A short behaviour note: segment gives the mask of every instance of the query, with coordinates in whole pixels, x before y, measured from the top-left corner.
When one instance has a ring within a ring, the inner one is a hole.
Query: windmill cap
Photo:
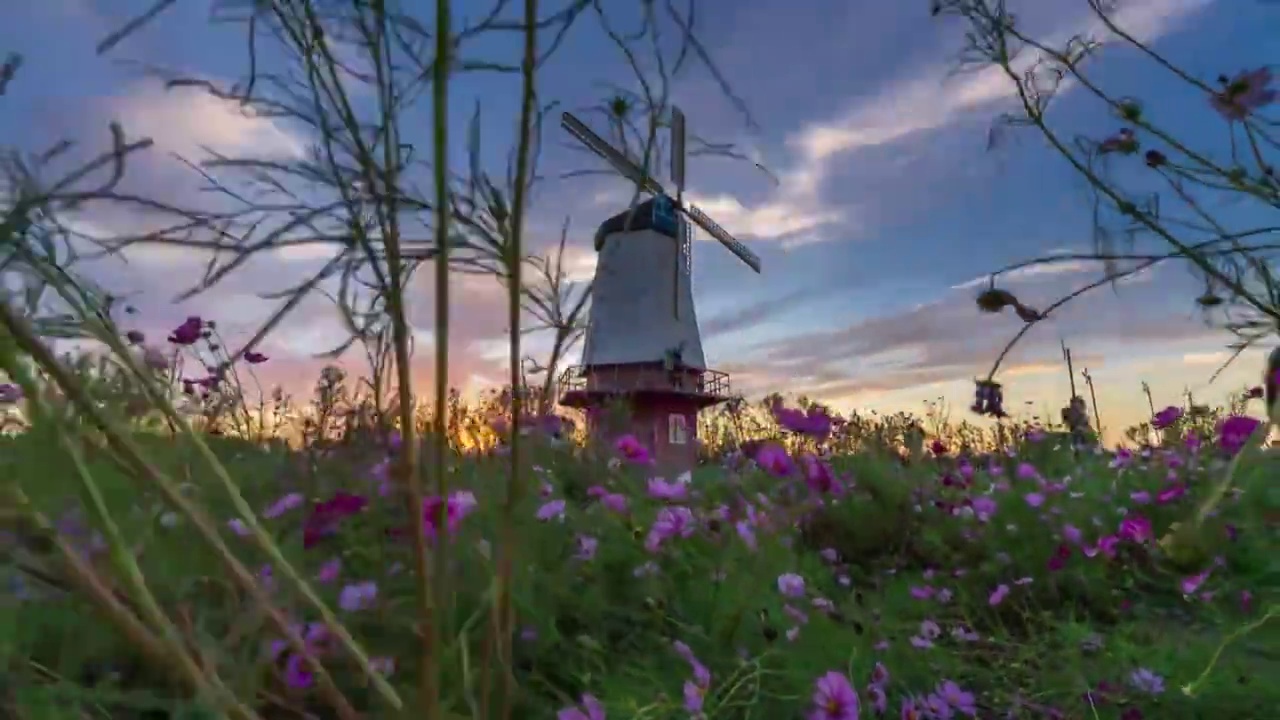
[[[653,207],[655,199],[651,198],[638,204],[633,208],[626,209],[601,223],[594,237],[594,246],[597,253],[601,250],[605,241],[609,236],[617,233],[647,230],[652,230],[673,239],[678,239],[664,229],[655,226],[653,222]],[[683,218],[677,217],[677,223],[683,222]]]

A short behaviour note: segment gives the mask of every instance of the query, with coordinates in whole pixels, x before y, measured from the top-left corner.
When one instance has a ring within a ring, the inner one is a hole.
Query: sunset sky
[[[1014,315],[982,316],[971,302],[986,273],[1017,260],[1091,249],[1090,207],[1084,183],[1032,130],[1018,130],[995,150],[986,149],[992,120],[1011,108],[1009,82],[995,70],[954,74],[964,26],[929,17],[927,0],[741,0],[698,4],[701,39],[752,114],[752,127],[700,68],[677,80],[672,95],[689,117],[690,133],[712,141],[734,142],[773,171],[779,183],[739,162],[694,158],[688,165],[693,201],[762,256],[765,272],[757,276],[708,237],[694,245],[694,290],[708,361],[750,397],[773,391],[810,394],[842,409],[919,410],[926,399],[946,398],[961,415],[973,383],[1022,324]],[[0,130],[7,144],[34,152],[65,136],[97,149],[109,144],[108,122],[121,121],[130,137],[151,137],[157,146],[128,168],[133,191],[193,206],[206,201],[197,175],[174,156],[198,162],[207,147],[235,156],[296,158],[313,140],[288,121],[255,120],[197,90],[165,90],[156,68],[227,84],[246,72],[243,27],[208,24],[209,2],[185,2],[102,58],[93,49],[103,36],[151,3],[138,0],[49,0],[5,8],[0,50],[22,52],[26,62],[3,102]],[[1058,343],[1064,340],[1095,379],[1103,422],[1112,432],[1147,415],[1140,382],[1151,385],[1157,405],[1178,403],[1185,388],[1214,403],[1257,379],[1262,347],[1208,385],[1231,336],[1207,326],[1192,300],[1204,289],[1182,266],[1170,265],[1080,299],[1034,329],[1002,373],[1009,407],[1060,408],[1069,392]],[[203,258],[191,252],[151,247],[86,269],[110,290],[135,291],[141,326],[157,337],[190,313],[216,319],[234,338],[248,334],[272,307],[257,294],[282,289],[322,265],[330,251],[282,251],[260,256],[203,296],[179,305],[171,299],[199,279]],[[1207,80],[1265,63],[1280,41],[1280,6],[1251,0],[1122,0],[1119,22],[1180,66]],[[543,139],[542,174],[529,219],[533,247],[552,247],[568,217],[574,277],[588,278],[595,259],[589,240],[597,224],[626,205],[627,184],[607,177],[558,179],[568,169],[599,166],[570,148],[557,124],[548,122]],[[1132,51],[1118,48],[1099,55],[1093,77],[1117,95],[1138,95],[1159,124],[1210,153],[1225,149],[1226,127],[1203,97]],[[505,364],[503,290],[496,281],[471,276],[453,286],[452,383],[472,389],[501,381]],[[579,109],[608,95],[607,83],[632,85],[620,54],[604,40],[597,18],[586,14],[542,73],[541,96]],[[487,165],[501,173],[519,109],[518,77],[474,74],[457,78],[451,102],[456,162],[465,156],[467,121],[479,102]],[[265,344],[264,378],[303,392],[322,363],[311,356],[336,344],[343,332],[329,303],[317,297]],[[1024,301],[1039,307],[1101,276],[1098,264],[1066,262],[1019,273],[1005,284]],[[1044,37],[1064,38],[1096,28],[1086,0],[1013,1],[1023,26]],[[1118,125],[1094,99],[1075,85],[1063,90],[1050,115],[1063,137],[1111,135]],[[432,284],[427,270],[414,281],[411,312],[418,331],[417,376],[425,381],[431,371]],[[138,231],[129,215],[98,207],[75,219],[81,229],[106,235]],[[404,141],[430,154],[430,96],[407,114]],[[520,49],[515,35],[476,43],[475,54],[517,63]],[[458,23],[485,13],[489,2],[457,1]],[[1224,221],[1256,221],[1235,205],[1219,204]]]

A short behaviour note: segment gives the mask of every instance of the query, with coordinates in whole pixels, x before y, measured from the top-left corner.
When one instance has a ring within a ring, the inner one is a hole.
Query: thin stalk
[[[191,521],[206,542],[214,549],[239,585],[248,593],[290,643],[290,648],[306,660],[322,695],[344,717],[355,717],[355,712],[289,622],[272,606],[270,598],[254,579],[253,575],[224,543],[210,519],[177,490],[177,484],[167,475],[146,461],[144,452],[121,425],[102,411],[23,320],[0,304],[0,324],[13,335],[19,347],[45,370],[76,408],[102,432],[121,460],[161,493],[169,504]],[[367,655],[324,602],[285,557],[261,524],[223,465],[202,438],[176,410],[165,393],[156,386],[154,380],[139,369],[107,318],[83,303],[66,288],[60,278],[50,276],[42,263],[31,262],[63,299],[94,326],[94,336],[105,344],[130,371],[146,392],[154,406],[191,441],[230,498],[237,512],[251,531],[252,537],[280,573],[320,616],[323,623],[346,653],[355,661],[382,699],[398,710],[403,704],[395,690],[372,666]]]
[[[87,599],[92,607],[127,640],[131,647],[140,651],[157,671],[174,676],[177,681],[195,695],[199,696],[208,691],[203,685],[204,679],[197,668],[193,675],[191,664],[179,662],[168,645],[153,633],[98,575],[91,565],[87,563],[56,529],[46,516],[32,508],[28,497],[17,487],[8,489],[9,499],[39,532],[54,538],[54,547],[65,571],[62,578],[74,592]],[[232,717],[247,720],[260,720],[260,716],[246,707],[234,702],[229,711]]]
[[[523,498],[524,487],[522,445],[519,425],[523,409],[523,385],[520,370],[521,344],[520,321],[523,259],[522,254],[524,222],[526,211],[536,93],[537,31],[538,0],[524,0],[524,54],[522,62],[522,100],[520,116],[515,185],[513,192],[511,232],[508,245],[508,278],[509,368],[513,395],[510,449],[510,474],[503,520],[503,540],[498,572],[499,660],[503,667],[503,691],[500,717],[505,720],[510,717],[515,687],[515,676],[511,666],[515,619],[511,588],[516,549],[515,526],[515,509]]]
[[[437,495],[440,499],[434,523],[437,529],[433,565],[436,575],[434,611],[441,614],[448,598],[449,587],[446,581],[448,552],[446,511],[448,486],[447,400],[449,349],[449,273],[450,239],[448,136],[449,83],[453,59],[451,11],[451,0],[436,0],[435,33],[435,63],[433,69],[433,140],[435,199],[435,340],[434,450],[433,465]],[[441,670],[438,654],[442,636],[439,617],[432,617],[426,631],[427,639],[423,667],[424,715],[429,720],[439,720],[441,716]]]
[[[62,391],[73,407],[103,434],[108,443],[137,479],[158,490],[169,505],[191,523],[206,544],[212,548],[237,584],[271,620],[274,628],[286,638],[292,650],[306,661],[307,669],[315,675],[321,694],[343,718],[356,718],[357,714],[333,683],[332,679],[287,619],[275,608],[266,592],[221,538],[213,522],[178,490],[178,483],[147,460],[144,452],[121,425],[103,412],[22,319],[0,303],[0,326],[12,336],[21,350],[31,357]],[[368,659],[328,607],[288,563],[263,529],[226,472],[208,447],[149,382],[143,382],[156,406],[179,424],[213,468],[262,547],[299,592],[315,607],[339,644],[364,668],[368,666]],[[399,698],[386,682],[369,667],[372,683],[380,690],[379,684],[384,685],[398,708]],[[137,372],[116,337],[112,348]]]
[[[90,511],[107,544],[109,555],[113,565],[124,581],[128,592],[146,622],[159,631],[169,662],[177,665],[174,670],[180,677],[192,679],[200,697],[214,701],[219,717],[227,717],[224,708],[230,708],[233,715],[239,718],[257,717],[237,703],[234,696],[216,675],[207,678],[184,646],[179,630],[162,610],[118,525],[112,515],[100,488],[89,470],[79,446],[68,437],[68,428],[52,415],[27,367],[18,361],[12,337],[5,334],[0,342],[0,368],[21,387],[30,399],[28,407],[32,415],[32,423],[52,423],[60,444],[74,466],[84,506]]]
[[[999,64],[1007,77],[1015,83],[1017,94],[1027,116],[1056,151],[1065,159],[1096,189],[1113,202],[1115,206],[1167,242],[1208,276],[1215,280],[1257,311],[1280,322],[1280,312],[1259,301],[1238,282],[1218,269],[1201,254],[1193,252],[1191,247],[1174,236],[1147,213],[1139,211],[1115,190],[1109,186],[1090,168],[1080,161],[1048,127],[1042,114],[1028,95],[1023,78],[1009,66],[1009,58],[1007,48],[1002,47]],[[1078,73],[1074,75],[1087,87],[1092,85]]]
[[[401,453],[397,467],[401,481],[407,491],[405,497],[413,540],[418,617],[421,629],[428,634],[438,621],[433,615],[431,604],[431,575],[428,559],[425,519],[423,515],[424,497],[420,467],[420,447],[413,415],[414,407],[411,360],[411,336],[404,300],[404,269],[399,235],[397,174],[399,146],[390,73],[390,52],[385,3],[379,0],[373,4],[378,44],[370,49],[378,56],[374,66],[379,94],[387,125],[387,136],[383,141],[387,233],[383,237],[387,260],[387,286],[386,299],[391,321],[398,390],[398,415],[401,437]],[[428,641],[423,644],[421,693],[428,706],[427,718],[437,717],[429,708],[437,708],[438,699],[430,701],[433,686],[428,669],[434,661],[436,644]]]

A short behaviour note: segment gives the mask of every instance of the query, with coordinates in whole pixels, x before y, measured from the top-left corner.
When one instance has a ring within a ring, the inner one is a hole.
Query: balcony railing
[[[680,369],[670,370],[657,366],[642,367],[622,366],[594,367],[589,370],[584,366],[571,366],[562,373],[559,380],[559,394],[562,399],[569,393],[624,393],[642,391],[693,394],[714,397],[728,397],[731,391],[728,373],[711,370]]]

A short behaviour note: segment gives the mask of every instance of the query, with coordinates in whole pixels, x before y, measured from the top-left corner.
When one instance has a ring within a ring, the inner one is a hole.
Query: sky
[[[1030,128],[1013,129],[994,149],[987,145],[994,119],[1014,108],[1010,81],[993,68],[956,72],[966,29],[962,20],[930,18],[928,1],[837,0],[704,2],[698,3],[698,37],[751,115],[720,91],[708,71],[696,67],[672,81],[672,98],[687,114],[690,134],[711,142],[733,142],[777,177],[722,158],[690,158],[687,197],[761,256],[765,270],[758,276],[704,234],[694,244],[694,293],[708,364],[731,375],[734,389],[753,398],[771,392],[814,397],[843,410],[915,411],[940,398],[962,418],[973,386],[1023,324],[1011,314],[983,315],[972,301],[993,269],[1042,256],[1087,252],[1094,246],[1089,198],[1084,181]],[[252,117],[196,88],[165,89],[164,77],[193,77],[223,85],[244,77],[247,66],[244,26],[210,23],[210,2],[182,3],[102,57],[93,50],[98,41],[151,3],[138,0],[50,0],[6,9],[0,51],[22,53],[25,64],[0,105],[0,137],[22,152],[36,152],[65,137],[86,149],[108,147],[113,120],[132,138],[150,137],[155,145],[128,165],[129,191],[186,206],[226,202],[206,190],[194,168],[211,150],[235,157],[294,159],[313,142],[309,129],[283,119]],[[1179,403],[1189,389],[1199,401],[1217,402],[1257,380],[1265,347],[1250,351],[1210,384],[1232,337],[1209,324],[1193,302],[1204,286],[1180,265],[1168,264],[1083,296],[1032,328],[1000,370],[1009,408],[1043,415],[1064,404],[1071,390],[1059,343],[1095,381],[1098,409],[1109,436],[1149,414],[1140,383],[1149,383],[1157,407]],[[205,258],[194,250],[150,246],[84,265],[84,272],[107,289],[126,294],[141,313],[130,320],[156,338],[191,313],[213,319],[232,338],[247,337],[274,307],[261,295],[282,290],[322,265],[329,251],[315,248],[265,252],[196,298],[173,301],[198,281]],[[1176,65],[1205,80],[1261,65],[1277,43],[1280,7],[1250,0],[1121,0],[1116,21]],[[1200,94],[1139,53],[1104,35],[1086,0],[1011,2],[1021,26],[1036,37],[1061,40],[1081,33],[1108,42],[1088,67],[1089,77],[1117,96],[1140,96],[1149,117],[1206,152],[1225,153],[1227,128]],[[535,251],[553,247],[568,220],[568,267],[577,282],[589,278],[595,261],[590,239],[597,224],[624,207],[630,192],[624,180],[601,174],[563,179],[568,170],[601,167],[570,146],[556,124],[548,123],[541,141],[540,181],[528,216],[529,244]],[[499,383],[506,370],[504,290],[493,278],[465,276],[451,284],[450,380],[468,391]],[[588,13],[572,28],[540,74],[540,96],[576,110],[598,103],[614,86],[637,87],[621,54],[606,41],[600,22]],[[501,175],[519,111],[519,78],[475,71],[455,78],[450,95],[451,161],[465,161],[469,119],[479,109],[483,164]],[[333,306],[315,296],[260,348],[273,359],[259,368],[264,381],[304,393],[325,361],[314,356],[344,337]],[[1040,307],[1103,276],[1098,263],[1066,261],[1013,272],[1000,281],[1029,305]],[[1064,138],[1108,136],[1119,124],[1087,90],[1068,84],[1056,96],[1049,121]],[[424,270],[409,290],[416,342],[415,373],[425,396],[432,369],[433,281]],[[77,229],[104,236],[136,234],[151,220],[110,207],[91,206],[73,218]],[[427,97],[407,112],[403,141],[430,153],[430,101]],[[508,34],[467,45],[468,57],[518,62],[518,36]],[[454,4],[459,26],[484,15],[488,4],[466,0]],[[1219,202],[1214,208],[1232,226],[1256,219],[1238,205]],[[368,91],[352,86],[359,110],[372,106]],[[282,59],[266,47],[258,60],[268,68]],[[1156,239],[1142,239],[1138,250],[1163,251]],[[360,372],[358,353],[342,360]]]

